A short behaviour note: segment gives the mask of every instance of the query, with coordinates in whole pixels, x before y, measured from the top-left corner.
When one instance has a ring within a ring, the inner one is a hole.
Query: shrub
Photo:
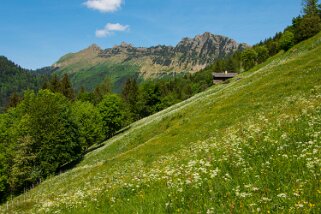
[[[286,51],[290,49],[294,44],[294,35],[293,33],[289,31],[285,31],[280,39],[279,43],[281,48],[282,49]]]

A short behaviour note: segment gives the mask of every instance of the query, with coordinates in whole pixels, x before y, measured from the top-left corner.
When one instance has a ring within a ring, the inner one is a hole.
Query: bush
[[[104,96],[102,101],[99,103],[98,107],[102,118],[103,124],[104,134],[109,138],[115,135],[115,133],[126,125],[127,115],[128,114],[126,110],[125,105],[122,99],[117,95],[112,94],[114,95],[108,95]]]
[[[285,31],[279,41],[280,48],[286,51],[290,49],[294,44],[294,35],[293,33],[289,31]]]
[[[244,51],[242,54],[242,63],[245,70],[248,70],[252,68],[256,65],[258,55],[256,51],[254,49],[250,48],[245,50]]]
[[[260,63],[258,64],[265,62],[265,60],[269,58],[269,51],[267,47],[265,46],[258,46],[254,48],[256,49],[255,50],[257,54],[257,63]]]

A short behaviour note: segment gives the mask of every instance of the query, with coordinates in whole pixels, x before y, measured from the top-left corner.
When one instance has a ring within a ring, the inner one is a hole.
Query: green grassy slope
[[[34,189],[16,198],[11,202],[1,207],[1,211],[16,212],[84,213],[227,213],[271,212],[284,213],[320,213],[321,207],[321,38],[321,34],[296,46],[286,53],[281,53],[270,59],[264,64],[240,75],[229,84],[214,86],[208,90],[157,114],[132,124],[129,130],[106,142],[104,147],[88,154],[78,166],[68,172],[47,180]]]
[[[70,79],[75,89],[78,90],[83,87],[87,90],[94,90],[96,86],[102,83],[102,81],[109,77],[113,85],[113,91],[119,93],[120,93],[123,86],[125,82],[128,78],[138,76],[139,66],[133,64],[127,63],[118,64],[110,63],[102,63],[94,66],[83,67],[85,68],[80,69],[76,72],[70,72],[75,69],[70,66],[56,72],[60,76],[66,73],[70,75]]]

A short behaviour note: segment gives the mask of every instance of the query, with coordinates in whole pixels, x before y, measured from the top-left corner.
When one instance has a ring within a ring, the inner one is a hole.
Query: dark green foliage
[[[279,50],[279,45],[277,41],[272,40],[270,41],[266,44],[266,45],[269,51],[269,55],[271,56],[275,55],[279,52],[280,48]]]
[[[6,109],[13,108],[11,107],[16,107],[22,99],[22,97],[21,97],[15,92],[14,92],[10,95],[9,100],[7,104]]]
[[[112,88],[113,86],[111,80],[108,78],[106,78],[101,84],[97,85],[94,91],[90,92],[91,91],[86,91],[84,87],[81,87],[80,91],[77,97],[77,100],[85,102],[89,102],[95,105],[98,105],[102,100],[104,96],[112,93]]]
[[[319,32],[321,31],[321,18],[317,15],[307,15],[303,17],[299,17],[295,19],[293,24],[294,28],[295,42],[297,43],[307,39],[315,35]]]
[[[118,95],[112,94],[113,95],[108,95],[104,96],[103,100],[99,103],[98,108],[100,112],[102,118],[103,124],[103,130],[105,135],[109,138],[115,135],[116,132],[118,131],[127,124],[127,119],[128,113],[126,110],[125,105],[123,101]]]
[[[39,161],[38,165],[41,169],[42,177],[46,177],[54,172],[63,165],[77,158],[81,154],[81,149],[78,138],[78,131],[76,125],[71,118],[71,105],[63,95],[53,93],[47,90],[42,90],[36,95],[32,92],[25,94],[25,100],[19,105],[17,110],[21,110],[24,115],[29,115],[29,119],[27,121],[28,133],[32,138],[37,146],[36,151],[37,157]]]
[[[10,166],[9,167],[10,155],[10,149],[6,142],[7,122],[7,118],[3,115],[0,114],[0,203],[4,201],[9,194],[9,183],[8,178]]]
[[[71,72],[74,68],[72,67],[68,67],[64,70],[57,72],[58,76],[63,76],[64,73],[68,73],[72,84],[75,90],[79,91],[81,87],[84,87],[87,91],[94,91],[96,86],[101,84],[107,77],[111,81],[112,85],[112,91],[115,93],[120,93],[123,86],[127,79],[131,77],[136,77],[139,71],[139,66],[128,63],[117,64],[107,63],[103,63],[93,67],[89,67],[88,69],[81,70],[75,73]]]
[[[161,110],[162,108],[160,107],[161,101],[161,90],[159,85],[149,81],[150,82],[143,83],[140,89],[140,96],[138,106],[139,111],[141,116],[144,117],[155,113]]]
[[[122,94],[122,96],[130,111],[132,115],[130,116],[135,120],[139,119],[138,107],[137,104],[139,96],[139,88],[136,80],[132,78],[129,78],[126,82],[123,89]]]
[[[80,144],[81,142],[82,151],[84,151],[92,145],[96,143],[99,143],[104,139],[103,128],[102,118],[97,108],[92,104],[88,102],[84,102],[76,101],[72,106],[72,118],[78,128],[79,136]]]
[[[66,73],[61,81],[60,85],[61,89],[60,90],[62,94],[66,97],[71,100],[73,100],[75,95],[74,96],[74,91],[71,84],[69,80],[69,78],[67,74]]]
[[[318,4],[318,0],[303,0],[303,9],[304,15],[314,16],[319,14]]]
[[[300,16],[294,19],[293,18],[293,23],[292,30],[294,34],[295,40],[296,43],[300,42],[309,38],[317,34],[317,33],[321,31],[321,8],[318,4],[318,0],[303,0],[303,16]]]
[[[181,77],[176,78],[172,79],[163,79],[151,81],[146,81],[138,85],[134,79],[129,79],[126,83],[122,93],[122,97],[124,100],[130,111],[130,115],[132,120],[140,119],[155,113],[164,109],[172,105],[191,97],[195,94],[205,90],[212,85],[212,67],[210,67],[192,75],[191,74],[187,74]]]
[[[97,85],[93,93],[94,101],[95,104],[97,104],[102,101],[103,97],[106,95],[111,93],[112,91],[112,84],[110,79],[108,78],[106,78],[101,84]]]
[[[263,45],[259,46],[257,46],[253,49],[256,51],[257,55],[257,63],[260,64],[266,61],[267,58],[268,60],[269,56],[269,51],[267,47]]]
[[[5,57],[0,55],[0,112],[4,111],[5,106],[7,106],[9,98],[14,92],[18,95],[21,96],[24,90],[31,89],[39,89],[43,83],[47,78],[50,72],[45,73],[32,71],[24,69],[17,65],[12,62]]]
[[[257,53],[254,49],[250,48],[245,50],[242,53],[242,63],[245,70],[248,70],[252,68],[256,65],[257,61],[258,54]]]
[[[43,88],[45,89],[49,89],[53,92],[60,92],[61,90],[61,84],[59,79],[57,75],[56,74],[52,76],[49,82],[48,84],[47,82],[48,88]]]
[[[218,60],[211,65],[206,68],[206,70],[210,70],[213,72],[222,72],[226,71],[233,72],[241,72],[242,68],[241,61],[241,52],[237,52],[232,55],[233,56],[226,57],[228,58]],[[196,76],[201,76],[198,74],[196,74]],[[201,73],[200,71],[199,73]]]
[[[80,91],[77,97],[77,100],[84,102],[89,102],[94,104],[95,102],[95,100],[94,93],[86,91],[84,88],[85,87],[81,87]]]
[[[0,115],[0,202],[2,202],[9,194],[9,180],[8,182],[9,176],[10,163],[11,155],[11,147],[7,140],[8,132],[8,119],[7,115],[1,114]]]
[[[60,80],[56,74],[54,74],[49,81],[45,82],[42,87],[42,89],[48,89],[53,92],[56,93],[60,93],[70,100],[73,100],[75,97],[75,93],[71,83],[67,74],[65,74],[61,80]]]
[[[71,116],[71,104],[64,96],[58,93],[56,95],[48,90],[41,90],[37,95],[31,91],[26,92],[24,96],[24,100],[15,108],[10,109],[7,114],[3,115],[0,123],[0,127],[3,131],[0,136],[1,143],[0,148],[5,149],[6,157],[0,157],[1,161],[5,160],[6,167],[1,166],[0,171],[6,171],[6,179],[4,184],[0,184],[0,186],[10,187],[10,193],[18,193],[36,183],[41,179],[55,173],[58,168],[78,158],[82,153],[78,130]]]
[[[294,44],[294,35],[293,33],[289,31],[285,31],[280,39],[279,44],[280,42],[280,48],[286,51],[290,49]]]

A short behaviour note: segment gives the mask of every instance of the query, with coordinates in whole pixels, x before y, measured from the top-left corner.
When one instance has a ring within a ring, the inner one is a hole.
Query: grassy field
[[[35,188],[1,206],[0,212],[20,213],[167,213],[321,213],[321,33],[319,35],[294,47],[286,53],[280,53],[263,64],[239,76],[228,84],[217,85],[204,92],[154,115],[132,124],[129,130],[106,142],[103,147],[88,154],[77,167],[65,173],[47,180]]]

